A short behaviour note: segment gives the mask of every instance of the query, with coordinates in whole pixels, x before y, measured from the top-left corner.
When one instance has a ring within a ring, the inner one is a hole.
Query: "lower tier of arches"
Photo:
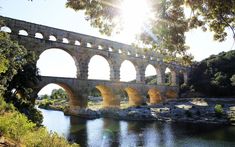
[[[89,80],[85,81],[72,78],[50,77],[42,77],[42,81],[34,89],[35,96],[42,88],[51,83],[56,84],[60,86],[65,90],[68,95],[69,99],[69,105],[72,107],[87,108],[88,98],[89,94],[96,88],[102,98],[103,107],[120,107],[120,103],[124,96],[127,97],[129,106],[139,106],[144,104],[148,104],[153,105],[169,99],[174,99],[178,97],[178,87],[174,86],[166,86],[146,85],[133,83],[117,82],[113,82],[93,80]]]

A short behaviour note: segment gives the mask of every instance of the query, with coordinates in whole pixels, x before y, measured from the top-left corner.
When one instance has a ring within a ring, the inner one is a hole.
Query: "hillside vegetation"
[[[189,84],[187,88],[189,88],[189,90],[199,92],[206,96],[211,97],[234,97],[235,95],[235,52],[233,49],[232,51],[226,52],[221,52],[221,53],[217,55],[213,55],[195,64],[189,76]]]

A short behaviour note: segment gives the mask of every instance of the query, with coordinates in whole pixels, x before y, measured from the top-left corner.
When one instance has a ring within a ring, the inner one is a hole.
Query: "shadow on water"
[[[148,147],[175,146],[211,146],[215,147],[224,146],[235,146],[235,142],[234,138],[235,134],[235,127],[231,126],[220,127],[216,126],[206,125],[193,124],[177,123],[155,122],[131,121],[119,121],[111,119],[105,118],[90,120],[83,119],[76,117],[72,117],[64,116],[62,112],[56,111],[43,110],[44,119],[43,124],[50,130],[58,132],[60,134],[62,134],[66,137],[72,142],[78,142],[81,146],[102,147],[114,147],[118,146],[123,147],[129,147],[144,146]]]

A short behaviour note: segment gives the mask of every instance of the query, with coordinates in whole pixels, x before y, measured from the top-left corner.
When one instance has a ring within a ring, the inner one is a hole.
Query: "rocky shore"
[[[74,115],[85,118],[92,119],[103,117],[107,117],[122,120],[127,120],[150,121],[167,121],[176,122],[199,123],[209,124],[226,125],[233,125],[235,121],[235,98],[218,99],[212,98],[207,99],[203,98],[191,98],[189,99],[180,99],[167,101],[159,104],[134,107],[130,107],[125,109],[111,108],[104,108],[99,110],[83,109],[76,109],[68,111],[65,110],[65,114],[70,115]]]

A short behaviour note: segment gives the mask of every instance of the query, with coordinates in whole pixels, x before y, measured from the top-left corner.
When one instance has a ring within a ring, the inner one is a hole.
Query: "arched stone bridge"
[[[77,70],[77,78],[49,77],[43,76],[41,82],[34,89],[35,94],[39,92],[42,88],[48,84],[53,83],[60,85],[66,90],[70,98],[70,105],[76,107],[87,107],[87,102],[88,94],[93,88],[97,88],[100,91],[104,101],[104,106],[111,107],[120,105],[120,92],[126,91],[128,95],[130,105],[141,105],[144,101],[144,97],[148,94],[150,98],[150,103],[154,104],[162,100],[169,98],[177,97],[179,88],[179,75],[182,74],[184,78],[184,82],[187,82],[188,68],[178,65],[175,63],[167,63],[163,62],[163,56],[150,51],[146,52],[140,49],[136,49],[131,46],[124,44],[108,40],[86,35],[45,26],[0,16],[0,19],[4,19],[4,26],[1,26],[1,31],[5,31],[9,32],[12,38],[16,40],[22,45],[29,50],[35,51],[39,55],[46,50],[52,48],[59,48],[70,54],[73,58],[75,62]],[[110,68],[110,80],[88,80],[88,64],[90,60],[94,55],[99,55],[104,57],[108,61]],[[134,64],[136,71],[136,82],[120,82],[120,66],[124,60],[129,60]],[[148,64],[154,65],[157,75],[157,85],[151,85],[145,84],[145,70]],[[170,85],[165,83],[165,71],[167,67],[171,70],[171,80]]]

